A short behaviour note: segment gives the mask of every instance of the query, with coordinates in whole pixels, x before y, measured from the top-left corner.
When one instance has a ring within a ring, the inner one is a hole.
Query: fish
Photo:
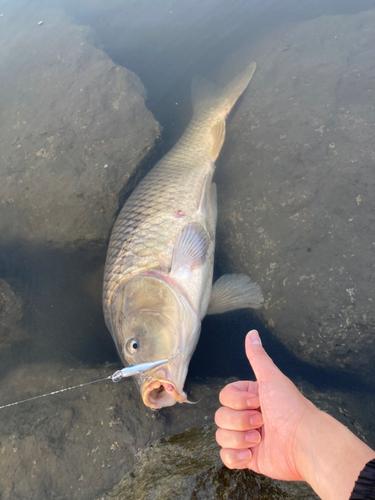
[[[121,210],[111,233],[106,260],[103,284],[103,309],[105,321],[125,366],[167,359],[168,363],[137,375],[135,379],[139,387],[143,403],[154,410],[188,401],[184,386],[189,364],[199,338],[202,320],[206,314],[216,314],[247,307],[260,308],[263,302],[263,297],[259,286],[244,274],[224,274],[213,284],[214,253],[217,216],[217,192],[213,177],[216,161],[225,139],[225,120],[239,97],[247,87],[256,69],[256,63],[252,62],[224,88],[202,77],[193,77],[192,89],[193,116],[183,135],[167,154],[154,166],[133,191]]]

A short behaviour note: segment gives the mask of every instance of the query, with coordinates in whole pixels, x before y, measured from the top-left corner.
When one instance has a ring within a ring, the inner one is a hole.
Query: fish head
[[[184,402],[187,398],[183,388],[187,373],[189,363],[197,342],[200,328],[200,322],[195,313],[181,294],[173,288],[173,284],[160,277],[139,275],[126,283],[118,293],[111,307],[111,320],[112,332],[120,355],[125,364],[132,365],[165,359],[169,359],[168,363],[135,376],[138,385],[145,405],[155,409],[173,405],[177,402]]]

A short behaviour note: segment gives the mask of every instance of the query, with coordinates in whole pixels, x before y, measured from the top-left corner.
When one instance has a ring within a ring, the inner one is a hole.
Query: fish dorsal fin
[[[171,274],[175,273],[179,270],[187,267],[191,269],[198,267],[204,264],[209,243],[209,238],[207,233],[201,224],[197,222],[193,222],[184,227],[178,236],[173,253],[171,270]]]
[[[258,284],[254,282],[247,276],[243,274],[227,274],[222,276],[214,283],[210,300],[207,312],[207,314],[217,314],[243,308],[261,308],[263,301],[263,296]]]
[[[220,121],[214,124],[211,129],[213,142],[212,145],[211,152],[211,156],[214,161],[218,156],[223,145],[225,138],[225,120],[220,120]]]

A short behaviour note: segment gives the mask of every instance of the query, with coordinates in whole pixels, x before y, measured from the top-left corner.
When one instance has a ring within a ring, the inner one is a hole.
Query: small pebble
[[[39,24],[37,25],[42,25],[43,23],[43,21],[41,21],[37,23]]]
[[[107,168],[108,166],[108,164],[106,164],[105,163],[104,168]]]

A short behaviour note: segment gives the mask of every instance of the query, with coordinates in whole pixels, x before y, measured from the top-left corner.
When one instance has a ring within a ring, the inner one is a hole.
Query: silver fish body
[[[223,89],[203,80],[193,82],[193,96],[194,114],[189,126],[177,144],[159,161],[134,190],[122,209],[112,231],[106,261],[103,290],[103,306],[106,323],[114,339],[120,355],[125,364],[131,365],[169,358],[171,362],[136,377],[145,404],[155,409],[186,401],[187,397],[183,390],[189,363],[199,337],[201,321],[208,311],[214,313],[248,306],[259,307],[263,299],[258,286],[244,275],[222,277],[212,291],[216,220],[217,216],[216,187],[212,182],[215,161],[225,138],[225,118],[251,79],[256,66],[253,62],[246,70]]]

